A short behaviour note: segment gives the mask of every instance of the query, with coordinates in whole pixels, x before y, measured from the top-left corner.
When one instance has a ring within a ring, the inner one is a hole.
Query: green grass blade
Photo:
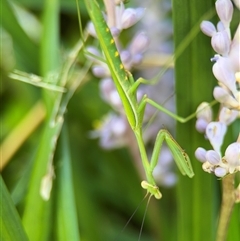
[[[30,240],[34,241],[41,240],[41,241],[48,240],[52,222],[51,219],[51,197],[49,201],[44,201],[40,195],[40,188],[42,179],[45,175],[47,171],[47,167],[49,160],[50,156],[53,152],[55,148],[52,141],[57,135],[61,126],[59,124],[57,127],[50,129],[49,126],[50,120],[46,124],[42,138],[40,140],[40,145],[36,157],[34,161],[34,165],[31,176],[30,181],[28,192],[26,197],[25,208],[23,216],[23,223]]]
[[[33,157],[32,157],[29,164],[26,167],[22,176],[14,187],[12,191],[11,192],[11,196],[13,201],[15,205],[18,205],[24,198],[27,192],[27,190],[29,183],[31,172],[33,164]]]
[[[21,223],[21,220],[12,200],[3,180],[1,174],[0,176],[0,240],[7,241],[27,241],[28,239]]]
[[[59,0],[46,0],[45,2],[43,18],[43,32],[41,42],[40,63],[41,75],[46,76],[50,72],[58,70],[59,66],[59,53],[60,55],[59,46]]]
[[[197,162],[194,156],[194,152],[198,146],[207,146],[203,136],[198,133],[195,129],[195,122],[194,120],[185,124],[177,124],[177,140],[190,156],[195,174],[195,177],[191,180],[179,176],[179,182],[177,194],[178,214],[177,218],[178,223],[177,240],[182,241],[201,241],[204,233],[204,240],[208,241],[213,241],[213,228],[216,222],[215,209],[218,203],[214,202],[215,199],[214,194],[214,177],[203,172],[201,167],[201,163]],[[210,59],[213,55],[210,44],[210,40],[202,34],[198,34],[176,61],[175,65],[176,77],[177,110],[180,116],[187,116],[195,111],[198,105],[203,101],[211,101],[213,85],[216,83],[213,77],[211,69],[212,65]],[[173,0],[174,32],[175,49],[179,46],[182,41],[194,27],[204,15],[214,7],[214,1],[182,0]]]
[[[52,223],[54,216],[52,214],[51,196],[49,201],[44,201],[40,195],[40,188],[42,179],[46,174],[48,165],[50,164],[54,155],[58,137],[61,131],[63,120],[63,116],[68,102],[74,92],[82,82],[88,68],[83,68],[85,72],[79,72],[77,76],[71,76],[72,78],[68,91],[65,95],[47,90],[43,90],[43,96],[44,96],[47,109],[47,117],[42,136],[39,143],[39,147],[36,155],[25,205],[23,220],[24,225],[31,240],[39,240],[40,241],[49,240],[52,230]],[[43,34],[41,56],[42,69],[41,69],[43,76],[47,76],[49,72],[54,71],[58,77],[53,80],[52,84],[59,82],[64,85],[70,80],[69,74],[70,70],[74,64],[77,56],[82,46],[81,42],[78,42],[69,55],[61,69],[59,62],[59,53],[58,30],[58,1],[46,0],[44,19],[43,21],[45,29]],[[48,55],[54,55],[51,57]]]
[[[80,237],[78,227],[77,211],[76,208],[74,191],[73,182],[72,171],[71,160],[67,130],[66,125],[64,129],[63,127],[63,132],[61,136],[61,157],[59,163],[59,171],[57,171],[57,182],[58,180],[57,197],[57,239],[59,241],[63,241],[68,240],[75,241],[79,241]]]
[[[37,73],[38,72],[39,60],[38,55],[39,57],[39,50],[36,44],[33,43],[33,42],[27,35],[19,24],[16,18],[12,8],[8,1],[6,0],[2,0],[1,3],[1,22],[0,22],[3,27],[12,37],[13,42],[15,49],[16,56],[19,61],[17,64],[21,66],[25,71],[29,71]]]
[[[34,161],[34,165],[30,180],[29,188],[27,193],[23,218],[23,223],[27,233],[31,241],[40,241],[49,240],[52,228],[52,207],[51,203],[52,201],[51,197],[47,202],[40,195],[41,182],[43,177],[47,174],[47,168],[50,163],[54,153],[56,145],[56,141],[59,135],[63,121],[57,121],[57,115],[59,108],[62,95],[61,93],[53,93],[48,90],[43,90],[43,93],[45,100],[47,112],[47,119],[45,124],[37,153]],[[52,0],[46,0],[45,2],[43,20],[43,33],[41,43],[41,56],[40,60],[41,66],[41,72],[44,77],[48,75],[49,72],[58,70],[59,66],[58,59],[59,61],[58,28],[58,15],[59,13],[58,0],[50,1]],[[59,78],[55,78],[52,83],[56,83]]]

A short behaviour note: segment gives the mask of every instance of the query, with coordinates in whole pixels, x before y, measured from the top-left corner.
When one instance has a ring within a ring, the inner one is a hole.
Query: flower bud
[[[121,25],[122,29],[126,29],[132,26],[141,19],[144,13],[145,9],[143,8],[137,8],[135,9],[131,8],[127,8],[129,9],[125,9],[122,15],[121,21]]]
[[[211,37],[216,33],[216,29],[214,25],[209,21],[202,21],[201,25],[200,26],[201,29],[204,34],[210,37]]]
[[[113,124],[112,129],[113,133],[117,136],[118,135],[123,135],[125,132],[127,128],[126,123],[122,118],[117,118],[115,122]]]
[[[197,115],[196,113],[197,118],[201,118],[207,120],[205,121],[210,122],[212,119],[212,110],[210,106],[209,107],[209,103],[205,102],[202,102],[198,107],[196,111]]]
[[[135,55],[143,53],[149,45],[149,39],[145,32],[141,32],[137,34],[136,34],[130,45],[129,50],[131,54],[132,55],[134,56]]]
[[[223,23],[225,27],[228,27],[231,21],[233,13],[233,6],[231,1],[229,0],[217,0],[215,4],[216,10],[218,15],[220,19]]]
[[[108,68],[107,69],[107,65],[106,67],[104,66],[96,65],[92,67],[92,71],[95,76],[100,78],[104,78],[110,76],[110,72]]]
[[[175,185],[177,181],[177,178],[175,173],[167,172],[165,172],[162,177],[161,183],[159,183],[166,187],[171,187]]]
[[[96,38],[97,38],[97,36],[94,25],[92,22],[89,22],[87,25],[87,30],[90,35]]]
[[[110,30],[113,37],[118,37],[120,34],[120,30],[116,27],[111,27]]]
[[[96,47],[92,46],[88,46],[86,49],[87,53],[91,53],[87,55],[87,58],[91,60],[95,63],[101,63],[102,65],[102,62],[101,62],[94,57],[92,56],[98,56],[98,57],[102,56],[100,52]]]
[[[218,32],[223,31],[226,29],[221,21],[220,20],[217,24],[217,30]]]
[[[111,105],[117,110],[120,112],[121,112],[122,108],[122,103],[118,93],[115,87],[112,79],[110,78],[104,78],[100,83],[100,85],[101,95],[104,100]]]
[[[122,62],[129,62],[131,59],[131,55],[129,51],[127,50],[123,50],[122,52],[121,50],[121,54],[120,52]]]
[[[214,150],[210,150],[206,152],[206,157],[207,161],[213,165],[216,165],[220,163],[221,159],[220,155],[215,151]]]
[[[101,94],[101,96],[105,101],[109,102],[110,100],[109,101],[109,97],[111,93],[111,92],[115,90],[115,87],[111,78],[106,78],[101,80],[99,86]]]
[[[135,65],[139,65],[141,62],[143,58],[143,55],[139,53],[135,55],[134,55],[132,59],[132,64]]]
[[[195,127],[196,128],[198,132],[203,133],[205,133],[206,128],[209,122],[208,123],[205,119],[201,118],[199,119],[197,119]]]
[[[206,156],[207,151],[204,149],[204,148],[200,147],[196,149],[195,153],[195,157],[201,162],[206,162],[207,161]]]
[[[118,90],[115,90],[111,92],[109,97],[110,103],[114,106],[118,108],[122,106],[122,103],[119,95],[117,91]]]
[[[230,40],[228,34],[226,30],[220,32],[218,32],[212,36],[211,40],[211,44],[213,48],[217,53],[222,55],[223,56],[227,56],[229,52],[230,48],[231,41]]]
[[[214,171],[215,175],[218,177],[223,177],[227,174],[227,170],[225,168],[221,167],[216,167]]]

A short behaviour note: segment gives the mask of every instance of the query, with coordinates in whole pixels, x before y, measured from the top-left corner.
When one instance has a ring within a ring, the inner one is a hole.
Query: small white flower
[[[112,114],[110,114],[102,120],[100,127],[99,125],[96,130],[90,132],[90,137],[93,138],[100,138],[100,146],[106,149],[120,148],[127,145],[126,133],[127,129],[127,122],[125,118]]]
[[[218,86],[214,88],[213,95],[215,99],[221,103],[226,107],[230,108],[231,109],[240,110],[240,96],[239,92],[237,93],[236,98],[233,97],[229,91],[224,88]]]
[[[233,121],[235,121],[239,114],[239,111],[230,109],[225,107],[223,107],[220,112],[219,117],[219,121],[226,124],[226,125],[230,125]]]
[[[232,40],[231,46],[229,54],[229,59],[234,72],[240,72],[240,24],[239,24],[236,31],[233,39]]]
[[[215,55],[216,63],[214,63],[213,68],[212,68],[214,76],[222,83],[234,94],[236,91],[236,79],[235,74],[230,63],[229,58],[218,56],[220,55]]]
[[[218,54],[214,56],[211,60],[217,62],[213,65],[212,70],[214,75],[218,81],[219,86],[215,87],[213,92],[214,98],[222,104],[219,116],[219,122],[210,122],[206,127],[207,119],[200,111],[196,125],[196,128],[202,132],[206,126],[205,132],[214,150],[207,151],[202,148],[198,148],[195,153],[195,155],[199,160],[203,162],[203,170],[210,173],[214,173],[218,177],[224,177],[225,175],[240,171],[240,143],[238,142],[232,144],[226,149],[224,158],[221,157],[221,147],[227,130],[227,126],[240,117],[240,93],[239,88],[240,78],[237,73],[240,72],[240,23],[232,41],[231,40],[230,23],[232,19],[233,11],[233,3],[229,0],[217,0],[215,4],[217,13],[220,19],[216,27],[211,23],[207,21],[203,21],[201,24],[201,30],[207,35],[211,37],[211,43],[213,48]]]
[[[212,122],[210,123],[209,123],[206,129],[206,134],[212,146],[216,152],[221,153],[220,149],[222,145],[223,141],[227,128],[225,124],[220,122]]]
[[[225,152],[225,156],[227,163],[228,161],[229,168],[229,172],[232,173],[235,171],[235,168],[240,167],[240,144],[239,142],[235,142],[235,143],[230,144],[227,148]]]

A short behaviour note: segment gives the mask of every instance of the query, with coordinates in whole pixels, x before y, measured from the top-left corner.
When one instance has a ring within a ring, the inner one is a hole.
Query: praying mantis
[[[108,26],[103,16],[99,5],[96,0],[85,0],[85,4],[89,15],[94,25],[96,33],[100,42],[100,46],[105,56],[107,64],[116,88],[121,99],[129,124],[135,135],[147,180],[141,183],[142,188],[146,189],[149,194],[157,199],[161,199],[162,195],[158,187],[155,182],[153,175],[153,171],[157,164],[161,148],[164,141],[166,142],[181,173],[191,178],[194,176],[190,160],[187,154],[180,146],[172,136],[166,129],[162,129],[158,132],[154,146],[152,155],[150,160],[148,158],[142,135],[142,131],[143,119],[146,105],[149,104],[180,122],[184,123],[194,117],[195,113],[185,118],[183,118],[169,111],[144,95],[142,99],[138,102],[136,93],[140,84],[146,84],[147,80],[140,78],[135,81],[131,73],[125,69],[120,58],[120,56],[115,44],[114,39]]]

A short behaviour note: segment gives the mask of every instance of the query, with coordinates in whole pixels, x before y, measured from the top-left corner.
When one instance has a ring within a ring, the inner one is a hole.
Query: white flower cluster
[[[240,93],[239,89],[240,85],[240,80],[239,76],[240,70],[240,24],[238,27],[233,39],[231,41],[230,27],[230,23],[232,19],[233,11],[233,6],[231,0],[217,0],[215,4],[217,13],[220,19],[217,25],[217,29],[210,21],[203,21],[201,25],[202,32],[211,37],[211,44],[213,48],[217,53],[212,60],[216,61],[213,66],[213,73],[218,81],[218,86],[215,87],[213,93],[215,99],[222,104],[219,112],[218,121],[212,121],[212,111],[208,103],[202,103],[197,110],[197,116],[196,129],[200,132],[205,133],[213,148],[213,150],[206,150],[200,147],[196,150],[195,154],[197,159],[203,162],[203,168],[206,172],[213,173],[219,177],[224,177],[225,175],[240,171],[240,133],[238,140],[227,147],[223,157],[221,153],[221,149],[228,126],[240,117]]]

